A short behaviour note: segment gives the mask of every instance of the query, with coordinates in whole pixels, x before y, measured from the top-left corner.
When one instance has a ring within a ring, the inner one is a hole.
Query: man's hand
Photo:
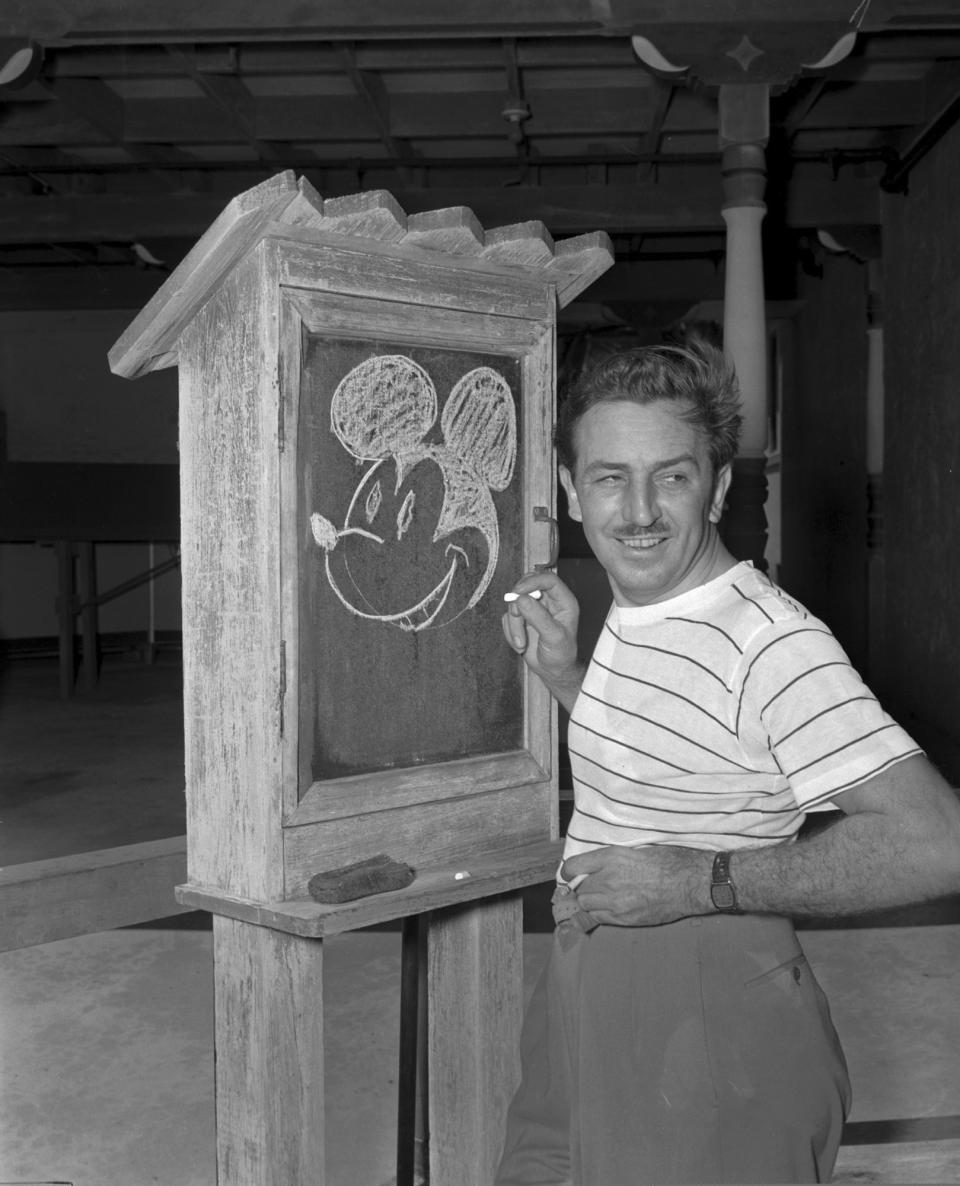
[[[575,889],[579,906],[593,920],[604,925],[651,926],[675,921],[681,918],[713,912],[709,890],[714,853],[691,848],[660,845],[636,847],[610,846],[571,857],[564,862],[561,873],[568,883],[583,878]]]
[[[513,589],[520,597],[511,602],[502,619],[504,635],[511,647],[522,656],[529,669],[541,678],[551,692],[569,712],[578,695],[585,668],[577,659],[577,631],[579,616],[579,604],[569,588],[551,570],[528,574],[519,580]],[[539,590],[539,600],[529,596]]]

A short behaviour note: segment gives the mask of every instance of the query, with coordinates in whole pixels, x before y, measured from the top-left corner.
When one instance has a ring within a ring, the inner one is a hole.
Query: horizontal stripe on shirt
[[[745,562],[709,584],[655,607],[612,607],[569,721],[568,742],[575,794],[575,809],[568,828],[566,855],[604,844],[675,843],[716,849],[780,843],[794,838],[807,812],[919,750],[906,733],[884,713],[827,627]]]

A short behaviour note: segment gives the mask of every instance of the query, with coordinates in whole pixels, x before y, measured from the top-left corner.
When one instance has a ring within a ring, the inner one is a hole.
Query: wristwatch
[[[712,902],[714,907],[718,912],[729,913],[740,913],[736,889],[731,877],[730,868],[731,853],[721,852],[716,854],[713,865],[710,892]]]

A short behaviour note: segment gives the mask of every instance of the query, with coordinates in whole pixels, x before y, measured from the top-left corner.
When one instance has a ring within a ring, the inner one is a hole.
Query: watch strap
[[[727,913],[740,913],[739,903],[736,887],[733,881],[730,868],[731,856],[730,852],[718,852],[715,856],[712,869],[710,892],[712,904],[718,912]]]

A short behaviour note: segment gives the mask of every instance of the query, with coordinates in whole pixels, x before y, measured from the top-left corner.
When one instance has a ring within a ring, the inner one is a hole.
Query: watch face
[[[734,909],[736,904],[735,892],[730,884],[726,883],[716,883],[711,886],[711,899],[716,909],[721,910]]]

